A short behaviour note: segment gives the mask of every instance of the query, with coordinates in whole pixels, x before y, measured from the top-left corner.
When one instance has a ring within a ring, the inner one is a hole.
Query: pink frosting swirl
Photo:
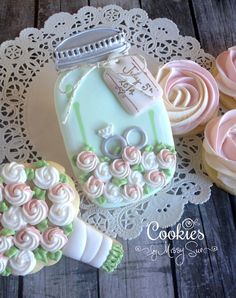
[[[187,60],[178,60],[167,63],[159,69],[157,76],[157,80],[163,89],[163,98],[171,122],[172,130],[175,135],[185,134],[193,130],[200,125],[205,125],[213,116],[218,109],[219,101],[219,93],[216,81],[210,73],[195,62]]]
[[[131,165],[133,165],[137,164],[141,162],[141,153],[139,149],[133,146],[129,146],[124,148],[122,155],[123,160],[127,162]]]
[[[160,168],[165,169],[169,169],[175,167],[176,163],[176,154],[175,154],[168,149],[162,149],[157,155],[157,161],[158,163]]]
[[[216,79],[219,88],[221,92],[236,99],[236,46],[234,46],[223,52],[216,58],[216,65],[218,72]]]
[[[85,192],[88,197],[94,199],[99,197],[103,194],[104,188],[104,184],[101,180],[96,178],[97,177],[91,176],[90,176],[88,180],[85,183],[83,187],[83,191]]]
[[[16,206],[20,206],[26,203],[31,199],[33,195],[33,191],[31,190],[29,186],[23,183],[17,183],[15,184],[9,184],[5,186],[4,191],[5,198],[11,205]]]
[[[120,179],[126,178],[130,173],[131,170],[130,169],[129,163],[126,161],[121,160],[123,159],[115,159],[110,166],[110,170],[113,176]]]
[[[93,171],[96,167],[98,163],[98,159],[95,153],[91,151],[83,151],[78,154],[76,164],[79,169],[85,172],[89,172]]]
[[[31,200],[24,205],[23,204],[22,211],[23,215],[26,222],[32,225],[36,225],[40,223],[42,221],[47,218],[48,212],[48,207],[45,201],[36,199],[31,199]]]
[[[55,228],[50,228],[46,231],[43,233],[41,241],[41,246],[45,249],[50,252],[55,252],[63,248],[64,247],[68,240],[67,236],[65,235],[63,230],[57,227]]]
[[[18,232],[14,238],[14,242],[16,246],[20,249],[25,250],[30,250],[32,251],[36,249],[39,245],[41,237],[40,231],[35,228],[36,227],[30,226],[32,227],[26,227]]]
[[[164,187],[166,183],[166,179],[165,174],[161,171],[156,170],[152,170],[148,172],[147,172],[145,176],[145,179],[147,184],[154,188],[160,188],[160,189]]]
[[[134,201],[142,199],[143,195],[143,188],[139,185],[132,185],[126,184],[128,185],[125,185],[123,190],[123,194],[126,199]]]
[[[67,203],[73,201],[75,198],[75,193],[73,189],[69,184],[63,183],[58,183],[48,190],[48,198],[54,203]]]
[[[205,160],[207,164],[217,172],[217,177],[226,185],[234,189],[236,185],[236,110],[231,110],[222,116],[212,119],[207,125],[205,129],[205,138],[203,144],[205,151]]]

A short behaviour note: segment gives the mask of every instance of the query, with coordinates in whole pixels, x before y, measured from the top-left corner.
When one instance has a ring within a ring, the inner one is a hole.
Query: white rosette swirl
[[[23,215],[26,222],[32,225],[36,225],[38,224],[47,218],[48,212],[48,207],[45,201],[35,199],[31,199],[29,202],[24,205],[23,204],[22,211]]]
[[[13,237],[9,236],[0,236],[0,253],[3,253],[10,249],[13,245]]]
[[[142,186],[146,183],[145,182],[143,176],[139,171],[132,171],[128,177],[128,180],[129,184],[134,185],[136,184]]]
[[[73,204],[69,203],[66,203],[62,204],[53,204],[50,209],[48,217],[51,223],[57,226],[65,226],[71,224],[76,215],[76,213]]]
[[[37,262],[35,257],[32,251],[28,250],[24,250],[20,251],[13,257],[9,260],[9,264],[12,270],[12,274],[18,276],[24,276],[30,273],[34,270],[35,267]]]
[[[59,182],[60,178],[60,176],[59,172],[55,167],[51,166],[44,166],[35,170],[35,177],[33,181],[37,187],[44,189],[48,189]]]
[[[145,152],[142,154],[142,158],[141,162],[145,170],[147,171],[158,168],[158,165],[156,156],[154,152]]]
[[[0,184],[0,202],[2,202],[4,198],[4,188],[2,184]]]
[[[44,232],[42,236],[41,242],[41,246],[46,250],[53,253],[63,248],[64,247],[68,240],[67,236],[64,234],[63,230],[57,227],[55,228],[51,228]]]
[[[107,202],[113,203],[117,203],[122,201],[122,197],[120,192],[120,188],[114,184],[110,182],[109,182],[105,185],[104,190],[104,197],[106,198]]]
[[[99,163],[94,171],[94,176],[104,182],[105,182],[109,181],[112,177],[109,167],[109,164],[106,162],[102,162],[100,163]]]
[[[20,206],[24,204],[29,201],[32,197],[33,196],[33,192],[28,185],[27,185],[23,183],[15,183],[13,184],[9,184],[5,186],[4,190],[4,194],[5,198],[11,205],[16,206]]]
[[[59,183],[50,188],[48,192],[48,197],[50,201],[57,204],[64,203],[68,203],[74,200],[75,198],[75,192],[72,187],[68,184],[64,183]]]
[[[27,224],[22,213],[21,207],[11,206],[7,211],[3,213],[1,220],[1,223],[3,227],[9,229],[17,231],[24,227]]]
[[[0,255],[0,274],[2,274],[5,270],[7,266],[8,262],[8,258],[5,256],[1,254]]]
[[[15,162],[11,162],[4,165],[1,170],[1,175],[4,179],[4,181],[6,184],[15,183],[22,183],[26,182],[27,178],[26,171],[25,173],[25,168],[23,164],[19,164]]]
[[[41,237],[39,230],[33,227],[26,227],[18,232],[14,238],[14,243],[16,246],[17,247],[22,250],[28,250],[32,251],[36,249],[39,245]]]

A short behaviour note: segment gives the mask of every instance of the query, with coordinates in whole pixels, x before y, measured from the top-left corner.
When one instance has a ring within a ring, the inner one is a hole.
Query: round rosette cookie
[[[219,187],[236,196],[236,110],[231,110],[222,116],[212,119],[207,125],[205,129],[205,137],[203,143],[203,165],[208,174],[214,183]]]
[[[157,80],[163,90],[163,97],[166,108],[167,109],[172,129],[174,135],[187,135],[196,134],[202,132],[206,124],[212,117],[217,115],[219,103],[219,93],[216,81],[215,80],[211,73],[193,61],[185,60],[176,60],[166,64],[159,69],[157,75]]]
[[[231,109],[235,109],[236,107],[236,46],[234,46],[223,52],[216,58],[216,79],[220,92],[220,99],[222,103],[226,108]]]
[[[52,162],[40,161],[30,165],[13,162],[3,165],[0,172],[1,176],[0,191],[0,275],[7,276],[11,275],[24,276],[38,271],[45,266],[53,265],[59,261],[63,254],[67,256],[86,263],[98,268],[102,268],[107,271],[113,271],[121,261],[123,254],[123,250],[121,244],[97,230],[77,217],[80,201],[79,195],[75,189],[73,181],[66,175],[64,169],[58,164]]]

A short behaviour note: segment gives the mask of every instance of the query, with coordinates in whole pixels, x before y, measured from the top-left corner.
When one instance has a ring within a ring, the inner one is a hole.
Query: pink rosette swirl
[[[173,134],[178,135],[189,133],[200,125],[205,125],[214,115],[218,109],[219,101],[219,93],[216,81],[209,71],[203,68],[195,62],[187,60],[178,60],[167,63],[159,69],[157,76],[157,80],[163,89],[163,99],[168,112],[172,128]]]
[[[120,179],[126,178],[130,173],[131,170],[130,169],[129,163],[126,161],[121,160],[123,159],[115,159],[110,166],[110,170],[113,176]]]
[[[223,52],[216,58],[216,65],[218,72],[216,79],[218,86],[221,92],[236,99],[236,46],[234,46]]]
[[[18,232],[14,238],[14,243],[16,246],[17,247],[22,250],[28,250],[32,251],[36,249],[39,245],[40,244],[41,236],[40,231],[35,228],[33,226],[31,227],[26,227]]]
[[[9,184],[5,186],[4,191],[5,198],[11,205],[16,206],[20,206],[26,203],[31,199],[33,195],[33,191],[31,190],[29,186],[23,183],[17,183],[15,184]]]
[[[125,185],[123,190],[123,194],[125,198],[125,199],[134,201],[138,201],[138,200],[142,199],[143,195],[143,188],[139,185],[132,185],[126,184],[128,185]]]
[[[78,154],[76,162],[77,167],[81,170],[88,173],[94,170],[96,167],[98,163],[98,159],[95,153],[91,151],[83,151]]]
[[[141,161],[141,151],[137,148],[134,146],[129,146],[124,148],[122,155],[123,160],[127,162],[131,165],[139,164]]]
[[[44,232],[43,231],[41,242],[41,246],[46,250],[53,253],[63,248],[67,242],[68,240],[67,236],[65,235],[63,230],[57,227],[55,228],[50,228]]]
[[[148,172],[147,172],[145,176],[145,180],[147,184],[153,188],[159,189],[163,188],[166,184],[166,179],[165,175],[162,171],[156,170],[152,170]]]
[[[172,152],[168,149],[162,149],[157,155],[157,161],[159,165],[160,168],[165,169],[170,169],[175,167],[176,163],[176,154]]]
[[[23,204],[22,211],[23,215],[26,222],[32,225],[36,225],[47,218],[48,212],[48,207],[45,201],[36,199],[31,199],[31,200],[24,205]]]
[[[207,125],[205,129],[205,137],[203,145],[205,152],[205,160],[207,164],[217,172],[217,178],[230,188],[235,189],[236,185],[236,109],[228,112],[222,116],[212,119]]]
[[[83,190],[88,197],[92,199],[98,198],[99,197],[103,194],[104,188],[104,184],[101,180],[96,178],[97,177],[91,176],[90,176],[88,180],[85,183],[83,187]]]
[[[50,188],[48,192],[48,197],[51,202],[59,204],[60,203],[65,203],[72,202],[75,198],[75,192],[72,187],[68,184],[64,183],[59,183]]]

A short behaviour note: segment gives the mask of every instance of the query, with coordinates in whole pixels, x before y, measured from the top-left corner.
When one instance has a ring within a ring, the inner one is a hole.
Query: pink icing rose
[[[75,198],[75,193],[73,189],[69,184],[63,183],[58,183],[48,190],[48,198],[54,203],[67,203],[73,201]]]
[[[161,171],[156,170],[152,170],[148,172],[147,172],[145,176],[145,179],[147,184],[154,188],[160,188],[160,189],[164,187],[166,183],[166,179],[165,174]]]
[[[139,164],[141,160],[141,153],[139,149],[133,146],[129,147],[125,147],[123,151],[122,156],[123,160],[127,162],[131,165]]]
[[[218,72],[216,79],[219,88],[221,92],[236,99],[236,46],[234,46],[223,52],[216,58],[216,65]]]
[[[88,197],[94,199],[99,197],[103,194],[104,188],[104,184],[101,180],[96,178],[97,177],[91,176],[90,176],[88,180],[85,183],[83,187],[84,192],[85,192]]]
[[[32,251],[36,249],[39,245],[41,237],[40,231],[34,227],[32,226],[30,227],[26,227],[18,232],[14,238],[14,242],[16,246],[20,249],[25,250],[30,250]]]
[[[113,176],[120,179],[126,178],[130,173],[130,167],[128,162],[124,161],[121,159],[115,159],[110,166],[110,170]]]
[[[211,119],[218,109],[219,101],[219,93],[216,81],[209,71],[203,68],[195,62],[187,60],[178,60],[167,63],[159,69],[157,76],[157,80],[163,89],[163,98],[171,123],[173,134],[178,135],[185,134],[193,130],[200,125],[204,125]]]
[[[91,151],[83,151],[78,154],[76,164],[79,169],[85,172],[89,172],[93,171],[96,167],[98,163],[98,159],[95,153]]]
[[[9,184],[5,186],[4,191],[5,198],[11,205],[16,206],[20,206],[26,203],[31,199],[33,195],[33,191],[31,190],[29,186],[23,183],[17,183],[15,184]]]
[[[32,225],[36,225],[40,223],[42,221],[47,218],[48,212],[48,207],[45,201],[42,200],[32,199],[31,200],[24,205],[23,204],[22,211],[23,215],[26,222]]]
[[[159,167],[165,169],[169,169],[175,167],[176,161],[176,154],[175,154],[168,149],[162,149],[157,155],[157,161],[159,165]]]
[[[232,188],[235,188],[236,182],[236,110],[231,110],[222,116],[212,119],[207,125],[205,129],[205,138],[203,144],[205,151],[205,160],[207,164],[217,172],[217,177],[226,185]]]
[[[65,235],[63,230],[57,227],[55,228],[50,228],[43,233],[41,241],[41,246],[45,249],[50,252],[55,252],[63,248],[67,242],[68,240],[67,236]]]
[[[125,198],[129,200],[133,200],[134,201],[142,199],[143,195],[143,188],[139,185],[130,185],[128,184],[124,186],[123,193]]]

